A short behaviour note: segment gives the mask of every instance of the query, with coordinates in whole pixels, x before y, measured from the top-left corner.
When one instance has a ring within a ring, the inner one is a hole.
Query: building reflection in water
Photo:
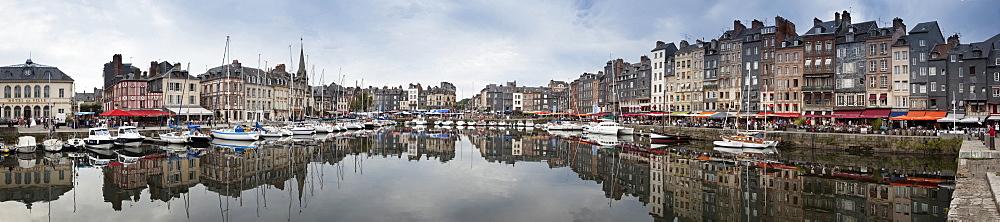
[[[697,145],[669,146],[664,149],[650,149],[641,145],[606,146],[572,137],[550,135],[545,132],[489,128],[473,130],[445,129],[416,130],[408,129],[387,130],[359,136],[330,136],[314,142],[297,142],[293,145],[262,145],[254,149],[238,149],[216,146],[184,152],[164,151],[156,145],[117,151],[120,156],[141,157],[136,161],[114,161],[102,167],[104,182],[102,189],[104,201],[111,203],[113,210],[122,210],[123,201],[141,201],[143,191],[148,189],[149,199],[166,202],[183,197],[192,188],[200,184],[221,196],[240,198],[242,191],[267,187],[283,190],[292,185],[300,201],[310,171],[310,165],[337,165],[345,161],[360,161],[373,157],[405,159],[409,161],[433,160],[444,164],[456,158],[456,143],[467,139],[487,162],[516,166],[518,162],[546,163],[549,168],[569,168],[582,180],[592,181],[600,186],[609,202],[631,197],[647,206],[649,215],[655,220],[674,221],[909,221],[944,221],[952,190],[949,169],[901,164],[893,165],[877,158],[841,164],[821,158],[807,150],[786,152],[782,156],[744,155],[714,152]],[[55,200],[73,188],[73,166],[86,164],[70,158],[50,157],[41,155],[9,156],[1,161],[0,201],[18,201],[28,205]]]
[[[0,202],[15,201],[24,203],[27,209],[31,209],[32,205],[37,203],[53,201],[73,189],[73,160],[58,153],[33,153],[29,154],[17,153],[0,159],[0,175],[4,176],[0,187]]]

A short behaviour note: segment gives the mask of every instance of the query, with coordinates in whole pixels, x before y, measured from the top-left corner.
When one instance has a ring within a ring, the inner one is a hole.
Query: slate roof
[[[682,53],[694,51],[702,48],[700,44],[694,43],[696,44],[692,44],[685,47],[680,48],[676,53]]]
[[[939,28],[937,21],[932,21],[930,22],[926,22],[917,24],[909,33],[911,34],[918,33],[925,33],[933,31],[940,29]]]
[[[835,21],[828,21],[824,22],[821,22],[815,25],[811,28],[804,34],[803,33],[804,36],[809,35],[835,34],[837,30],[838,26]]]
[[[901,36],[891,45],[894,47],[905,46],[909,46],[908,36],[904,35],[905,36]]]
[[[651,52],[661,50],[665,50],[665,55],[671,55],[675,53],[678,50],[676,46],[673,42],[669,43],[668,43],[658,46],[651,50]]]
[[[44,65],[32,62],[30,58],[24,63],[0,67],[0,80],[39,80],[46,81],[50,80],[55,81],[73,81],[73,78],[72,78],[60,70],[56,67]],[[24,75],[29,74],[31,75]]]
[[[802,36],[796,36],[798,35],[789,38],[787,38],[782,42],[787,42],[787,44],[785,47],[781,47],[779,43],[779,46],[776,48],[786,48],[797,47],[801,47],[804,45],[802,44],[794,45],[793,43],[796,41],[803,41],[803,40]]]

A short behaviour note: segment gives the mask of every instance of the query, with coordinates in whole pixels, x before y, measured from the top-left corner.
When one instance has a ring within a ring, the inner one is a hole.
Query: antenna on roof
[[[690,35],[686,33],[681,33],[685,41],[686,40],[690,40]]]

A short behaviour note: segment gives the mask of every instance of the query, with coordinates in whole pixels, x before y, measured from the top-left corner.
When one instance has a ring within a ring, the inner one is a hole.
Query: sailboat
[[[211,130],[211,135],[215,138],[231,140],[258,140],[260,137],[260,133],[252,128],[248,126],[242,125],[238,125],[234,127],[229,129],[221,129]],[[228,67],[225,64],[227,54],[228,56],[229,38],[227,37],[226,45],[223,62],[222,66],[220,66],[220,72],[223,67],[227,69],[225,72],[228,77],[229,73]],[[218,101],[220,96],[216,96],[216,105],[218,105]],[[221,89],[221,80],[219,83]]]
[[[741,130],[737,129],[736,135],[727,135],[721,136],[721,141],[713,141],[714,145],[719,147],[740,148],[755,148],[759,149],[775,147],[781,142],[781,138],[772,139],[767,136],[765,131],[761,130],[749,130],[750,124],[748,123],[745,125],[747,126],[746,130]],[[749,81],[749,77],[742,79],[742,81]],[[749,89],[749,84],[742,84],[742,85]],[[746,90],[741,95],[747,95]],[[748,95],[746,99],[750,99]],[[744,106],[740,106],[741,110]],[[737,124],[739,121],[737,118]]]

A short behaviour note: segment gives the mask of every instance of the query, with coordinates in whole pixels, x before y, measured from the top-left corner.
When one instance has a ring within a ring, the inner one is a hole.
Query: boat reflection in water
[[[514,127],[427,127],[419,129],[397,128],[256,142],[219,140],[201,147],[144,145],[125,149],[88,149],[82,152],[8,156],[0,161],[0,208],[6,213],[58,220],[98,220],[109,215],[155,221],[230,221],[325,220],[526,221],[605,220],[628,221],[744,221],[761,219],[791,221],[944,221],[954,184],[954,173],[953,156],[854,155],[805,148],[771,149],[737,149],[714,147],[704,141],[653,145],[627,137],[554,133]],[[148,218],[141,216],[153,213],[162,217]]]

